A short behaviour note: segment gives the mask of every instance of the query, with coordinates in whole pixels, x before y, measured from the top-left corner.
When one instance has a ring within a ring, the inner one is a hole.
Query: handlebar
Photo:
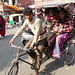
[[[31,49],[27,49],[14,45],[11,43],[11,47],[13,47],[19,49],[26,51],[28,50],[29,51]]]

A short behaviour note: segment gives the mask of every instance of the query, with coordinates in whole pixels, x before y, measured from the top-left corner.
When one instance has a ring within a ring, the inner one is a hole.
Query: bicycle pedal
[[[50,58],[46,56],[42,59],[45,61],[49,59]]]

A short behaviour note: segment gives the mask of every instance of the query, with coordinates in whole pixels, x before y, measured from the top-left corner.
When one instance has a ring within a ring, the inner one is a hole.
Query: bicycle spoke
[[[66,54],[65,61],[66,65],[70,65],[73,61],[75,57],[75,44],[73,43],[71,43],[68,47],[67,52],[66,50]]]
[[[19,66],[18,68],[18,62],[14,62],[9,68],[7,71],[6,75],[17,75],[18,74],[18,70]]]

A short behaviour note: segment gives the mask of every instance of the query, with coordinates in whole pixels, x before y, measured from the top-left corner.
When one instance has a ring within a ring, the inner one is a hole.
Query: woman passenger
[[[55,8],[50,8],[49,11],[49,13],[45,18],[44,22],[44,26],[48,28],[48,30],[52,29],[54,25],[56,20],[58,17],[55,12]],[[48,11],[48,10],[47,9],[47,11]]]
[[[46,9],[45,12],[46,18],[45,16],[44,24],[44,28],[46,28],[47,34],[46,32],[47,38],[48,43],[47,41],[45,45],[46,47],[48,44],[50,51],[49,49],[50,52],[48,53],[52,54],[53,50],[53,47],[55,43],[55,37],[56,37],[54,33],[55,32],[49,32],[52,31],[53,28],[55,23],[58,18],[57,12],[57,8],[48,8],[50,9]],[[45,51],[43,52],[46,53]],[[46,55],[47,55],[48,54],[46,54]]]
[[[73,22],[72,18],[68,17],[67,14],[67,10],[66,12],[64,8],[61,8],[59,12],[59,15],[60,17],[58,21],[56,21],[55,26],[54,25],[53,30],[59,34],[56,38],[56,41],[55,46],[53,52],[53,56],[57,58],[60,58],[61,52],[60,50],[64,42],[71,38],[72,36],[73,38],[73,32],[72,32],[74,28],[73,27]]]

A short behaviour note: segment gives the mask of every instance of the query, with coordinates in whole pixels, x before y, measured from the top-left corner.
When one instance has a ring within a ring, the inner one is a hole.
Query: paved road
[[[61,59],[51,59],[47,60],[44,64],[41,65],[40,74],[38,75],[75,75],[75,59],[71,66],[66,66],[64,63],[64,54]],[[10,28],[6,30],[6,36],[2,39],[0,39],[0,75],[4,75],[5,70],[7,66],[7,65],[12,58],[14,53],[15,55],[16,53],[16,49],[12,48],[8,45],[9,43],[9,41],[17,30],[19,28],[15,28],[9,27]],[[19,75],[31,75],[32,74],[34,70],[31,70],[30,66],[29,65],[22,62],[20,62],[20,64]],[[21,37],[20,36],[16,39],[15,44],[17,44],[19,47],[21,45],[22,47],[22,44],[20,40]],[[29,58],[30,57],[26,56],[25,55],[24,59],[29,61],[28,57]]]
[[[12,59],[14,53],[15,54],[16,53],[16,49],[14,49],[9,46],[9,42],[11,38],[12,38],[14,34],[17,30],[19,28],[15,27],[17,28],[8,27],[10,28],[6,29],[6,36],[3,38],[1,39],[0,37],[0,75],[4,75],[3,71],[4,73],[4,70],[9,62],[10,59]],[[21,44],[20,37],[18,37],[15,42],[15,44],[20,45]]]

